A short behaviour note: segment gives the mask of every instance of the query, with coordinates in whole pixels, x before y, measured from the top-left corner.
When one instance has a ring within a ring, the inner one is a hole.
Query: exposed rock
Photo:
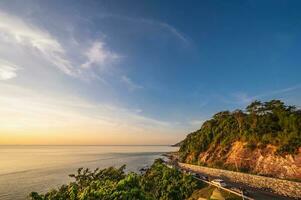
[[[212,148],[207,151],[200,154],[199,156],[199,160],[201,163],[205,163],[210,166],[214,166],[218,162],[223,163],[224,167],[232,167],[232,170],[246,170],[251,173],[281,178],[292,179],[301,179],[301,148],[299,149],[299,153],[295,155],[287,155],[283,156],[277,155],[275,146],[269,145],[263,148],[256,148],[252,150],[245,145],[247,144],[237,141],[231,145],[225,153],[224,149],[218,147]],[[195,155],[191,155],[192,158]],[[189,162],[189,157],[187,161]]]

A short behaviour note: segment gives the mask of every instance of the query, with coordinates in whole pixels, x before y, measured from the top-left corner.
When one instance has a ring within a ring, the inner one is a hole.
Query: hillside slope
[[[287,106],[282,102],[278,100],[274,100],[263,103],[256,101],[247,106],[246,111],[236,110],[233,112],[225,111],[215,114],[212,119],[205,122],[199,130],[188,135],[181,145],[179,152],[180,160],[184,162],[246,172],[282,178],[295,179],[301,180],[301,111],[292,106]]]

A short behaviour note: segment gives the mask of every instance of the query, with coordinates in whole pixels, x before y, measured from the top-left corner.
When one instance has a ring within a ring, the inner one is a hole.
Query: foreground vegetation
[[[282,102],[278,100],[271,100],[273,101],[265,102],[255,101],[246,107],[246,111],[236,110],[234,112],[226,111],[220,112],[214,115],[213,118],[205,122],[200,129],[188,135],[181,145],[179,152],[181,161],[185,161],[188,156],[192,156],[192,162],[197,162],[198,156],[201,153],[207,151],[209,148],[222,147],[226,152],[233,142],[238,141],[246,142],[249,148],[263,148],[269,144],[276,146],[278,154],[292,154],[297,153],[298,149],[301,145],[301,110],[299,110],[294,106],[287,106]]]
[[[142,176],[135,173],[125,173],[125,166],[118,168],[111,167],[104,169],[97,169],[92,172],[88,169],[79,169],[76,174],[69,175],[75,179],[75,180],[67,185],[62,185],[58,190],[54,189],[44,194],[40,194],[33,192],[29,195],[29,199],[34,200],[94,200],[98,199],[107,200],[179,200],[187,199],[192,194],[194,190],[201,187],[201,186],[192,176],[184,174],[177,170],[178,169],[168,168],[161,159],[157,159],[154,163]]]

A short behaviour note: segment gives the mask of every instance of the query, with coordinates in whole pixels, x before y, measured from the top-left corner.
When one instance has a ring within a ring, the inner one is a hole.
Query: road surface
[[[248,192],[247,195],[247,196],[256,200],[295,200],[299,199],[301,200],[301,198],[297,198],[282,196],[275,193],[269,189],[265,188],[259,189],[260,188],[251,187],[248,185],[241,183],[239,183],[233,182],[223,177],[211,176],[207,174],[202,174],[196,171],[190,170],[186,168],[181,168],[173,158],[168,155],[166,156],[171,162],[168,163],[177,168],[183,171],[183,170],[192,172],[198,174],[202,175],[200,176],[205,176],[209,177],[210,180],[217,179],[222,179],[227,183],[228,187],[229,188],[233,187],[236,188],[240,188]]]
[[[227,185],[227,188],[233,188],[231,187],[237,188],[241,188],[247,191],[248,192],[247,196],[251,198],[249,199],[262,200],[295,200],[298,198],[294,198],[281,196],[270,191],[266,191],[263,189],[261,190],[257,188],[254,188],[244,184],[232,182],[224,179]],[[189,170],[191,172],[205,176],[209,177],[210,180],[215,179],[221,179],[221,177],[218,177],[210,176],[206,174],[201,174],[197,172]],[[204,182],[208,183],[208,182],[203,180],[196,177],[195,178]],[[180,168],[180,169],[188,171],[185,167],[185,169]],[[247,199],[246,197],[245,199]]]

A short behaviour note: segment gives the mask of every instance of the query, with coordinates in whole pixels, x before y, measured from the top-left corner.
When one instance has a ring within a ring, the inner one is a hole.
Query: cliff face
[[[281,156],[276,153],[276,147],[272,145],[268,145],[263,148],[257,148],[251,149],[247,147],[247,144],[239,141],[232,143],[230,148],[226,151],[222,148],[217,147],[208,149],[210,150],[201,153],[197,156],[198,158],[198,162],[205,164],[209,166],[217,167],[226,168],[230,169],[234,171],[246,171],[250,173],[274,177],[290,179],[297,179],[301,180],[301,148],[299,148],[298,153],[293,155],[292,154],[282,155]],[[191,158],[196,155],[191,155],[187,157],[186,162],[192,162]]]

